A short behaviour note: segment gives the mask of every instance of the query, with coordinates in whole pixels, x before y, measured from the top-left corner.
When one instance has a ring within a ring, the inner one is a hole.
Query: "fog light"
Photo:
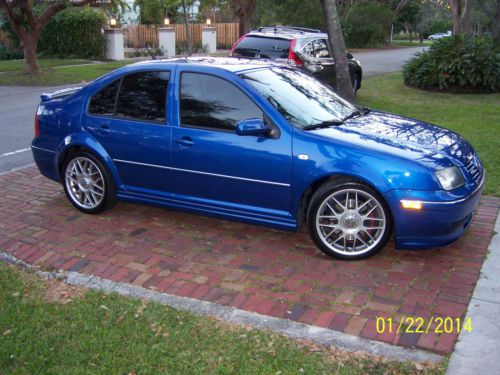
[[[422,208],[422,204],[420,201],[410,200],[401,200],[402,207],[406,209],[420,210]]]

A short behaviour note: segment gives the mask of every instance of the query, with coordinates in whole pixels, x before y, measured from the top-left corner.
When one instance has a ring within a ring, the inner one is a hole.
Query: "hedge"
[[[58,13],[51,19],[42,32],[39,43],[38,50],[42,55],[47,56],[65,58],[103,58],[105,49],[105,37],[102,32],[106,24],[106,18],[103,12],[99,10],[95,10],[88,7],[80,8],[68,8]]]
[[[491,38],[458,35],[440,39],[434,42],[428,50],[421,53],[405,65],[403,72],[405,83],[409,86],[430,90],[436,90],[454,92],[500,92],[500,54],[495,50],[495,46]]]

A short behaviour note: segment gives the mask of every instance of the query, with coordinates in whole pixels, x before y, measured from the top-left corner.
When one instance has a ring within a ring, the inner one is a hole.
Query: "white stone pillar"
[[[159,46],[163,52],[163,56],[172,57],[176,55],[176,35],[174,27],[168,27],[164,28],[158,28],[158,36]]]
[[[124,60],[124,34],[123,29],[119,28],[113,28],[105,30],[106,40],[106,58],[113,60]]]
[[[202,47],[204,48],[208,48],[206,52],[211,53],[215,53],[216,51],[217,40],[216,33],[216,28],[207,26],[202,28]]]

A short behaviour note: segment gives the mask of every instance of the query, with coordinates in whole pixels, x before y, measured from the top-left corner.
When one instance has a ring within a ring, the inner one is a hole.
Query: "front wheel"
[[[64,187],[66,195],[70,201],[76,208],[85,213],[97,213],[105,210],[113,206],[116,200],[116,196],[113,182],[103,164],[95,157],[91,154],[86,152],[77,152],[69,157],[66,161],[63,167],[64,177]]]
[[[350,180],[331,182],[318,189],[311,199],[308,211],[308,227],[312,238],[320,250],[329,255],[337,258],[351,260],[365,258],[373,255],[382,249],[387,242],[391,232],[391,218],[389,210],[386,204],[376,191],[366,185]]]

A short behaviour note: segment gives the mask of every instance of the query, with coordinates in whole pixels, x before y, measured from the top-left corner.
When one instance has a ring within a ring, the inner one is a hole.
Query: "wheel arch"
[[[123,185],[113,160],[103,147],[97,141],[87,134],[75,134],[77,135],[72,135],[66,138],[59,148],[56,157],[56,170],[61,181],[63,180],[63,173],[62,169],[69,156],[78,151],[84,151],[90,153],[102,163],[109,173],[112,178],[115,185],[118,188]]]
[[[394,222],[393,214],[390,206],[384,197],[383,193],[375,186],[367,180],[358,176],[346,174],[332,174],[323,176],[313,181],[301,194],[297,215],[297,226],[300,227],[305,221],[307,217],[307,211],[309,207],[310,201],[316,191],[322,186],[327,183],[342,180],[357,182],[366,185],[375,191],[380,197],[387,207],[390,214],[390,220]]]

